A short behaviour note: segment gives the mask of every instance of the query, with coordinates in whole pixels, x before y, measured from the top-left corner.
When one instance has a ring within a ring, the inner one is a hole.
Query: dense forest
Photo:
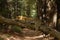
[[[0,40],[60,40],[60,1],[58,0],[0,0]]]

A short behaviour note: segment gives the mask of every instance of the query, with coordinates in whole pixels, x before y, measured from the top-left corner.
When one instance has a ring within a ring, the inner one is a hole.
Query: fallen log
[[[27,25],[16,21],[12,19],[5,18],[2,16],[0,16],[0,23],[10,25],[15,25],[23,27],[26,27]]]
[[[55,37],[59,40],[60,40],[60,32],[57,31],[57,30],[47,26],[41,26],[40,29],[41,30],[45,33],[48,33]]]
[[[0,23],[6,24],[9,25],[16,25],[22,27],[20,26],[28,28],[28,27],[32,25],[29,24],[26,24],[18,22],[17,22],[14,20],[5,18],[1,16],[0,17]],[[47,26],[40,26],[40,28],[38,28],[44,32],[49,33],[60,40],[60,32],[59,32],[52,28]],[[38,27],[38,26],[37,25],[37,27]]]

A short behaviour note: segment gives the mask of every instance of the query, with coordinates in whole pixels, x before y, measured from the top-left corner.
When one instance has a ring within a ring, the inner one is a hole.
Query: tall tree
[[[5,16],[3,17],[9,18],[9,14],[10,12],[8,8],[8,5],[7,0],[0,0],[0,15]]]
[[[57,19],[57,6],[55,2],[55,0],[37,0],[37,4],[38,14],[39,19],[41,19],[43,23],[45,22],[46,24],[46,21],[49,25],[49,22],[53,22],[54,25],[54,21],[53,21],[55,17],[54,16],[56,13],[56,18],[55,22]],[[56,24],[55,23],[55,25],[56,25]]]

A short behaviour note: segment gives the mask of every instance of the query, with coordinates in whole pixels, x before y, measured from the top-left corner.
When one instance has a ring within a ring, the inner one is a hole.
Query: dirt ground
[[[4,39],[2,40],[54,40],[54,37],[50,35],[51,34],[46,35],[42,32],[40,31],[36,31],[25,28],[22,30],[22,36],[20,36],[13,34],[14,35],[4,34],[0,33],[0,37]]]

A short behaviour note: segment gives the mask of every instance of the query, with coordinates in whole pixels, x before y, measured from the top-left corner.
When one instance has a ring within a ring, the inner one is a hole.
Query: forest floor
[[[18,35],[14,34],[15,33],[11,34],[5,33],[0,33],[0,40],[54,40],[54,37],[49,34],[45,35],[43,32],[39,31],[35,31],[30,29],[25,28],[22,30],[22,34]],[[20,35],[21,35],[21,36],[20,37]]]

